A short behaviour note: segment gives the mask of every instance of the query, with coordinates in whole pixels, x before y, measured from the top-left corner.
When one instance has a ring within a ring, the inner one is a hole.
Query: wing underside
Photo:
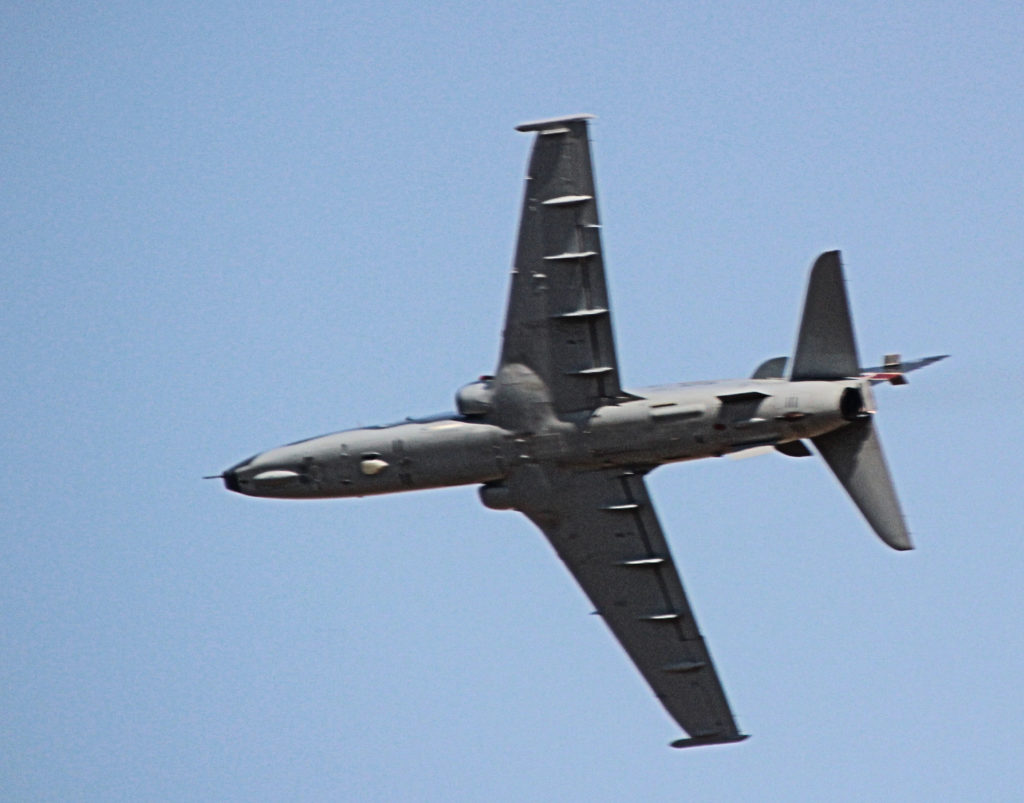
[[[739,733],[707,648],[696,623],[640,472],[616,469],[577,473],[562,469],[528,466],[513,474],[509,484],[521,502],[516,506],[539,526],[670,715],[692,737],[672,743],[679,747],[735,741],[746,738]]]
[[[498,372],[509,364],[523,364],[544,381],[550,391],[556,414],[589,409],[626,397],[621,388],[614,345],[605,278],[595,189],[587,129],[587,115],[522,124],[517,130],[536,132],[536,139],[530,159]]]

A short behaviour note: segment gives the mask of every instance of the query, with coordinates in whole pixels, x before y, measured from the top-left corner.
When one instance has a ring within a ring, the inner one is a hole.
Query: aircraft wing
[[[522,124],[516,130],[537,133],[529,165],[498,372],[504,366],[517,363],[529,367],[549,387],[556,414],[590,409],[631,396],[623,393],[618,372],[605,279],[596,198],[587,129],[588,114]]]
[[[640,472],[617,468],[583,473],[534,465],[520,467],[509,479],[510,490],[516,495],[516,506],[539,526],[666,709],[691,738],[672,742],[675,748],[736,741],[746,738],[738,729],[704,641],[699,631]]]

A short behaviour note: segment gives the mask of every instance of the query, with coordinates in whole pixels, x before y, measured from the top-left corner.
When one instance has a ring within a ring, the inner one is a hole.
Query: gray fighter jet
[[[587,127],[588,114],[526,123],[517,130],[534,134],[502,346],[495,374],[463,386],[456,394],[457,412],[381,426],[348,430],[279,447],[247,459],[219,475],[229,490],[252,496],[291,499],[349,497],[477,483],[482,501],[488,508],[521,511],[541,529],[669,713],[689,736],[671,743],[678,748],[743,740],[693,615],[643,478],[658,465],[761,448],[796,457],[811,455],[805,441],[811,441],[879,537],[898,551],[913,547],[873,425],[872,383],[903,384],[905,374],[943,357],[906,362],[891,354],[880,367],[860,367],[838,251],[821,254],[812,267],[794,355],[766,360],[749,379],[693,382],[626,391],[620,383],[605,277]]]

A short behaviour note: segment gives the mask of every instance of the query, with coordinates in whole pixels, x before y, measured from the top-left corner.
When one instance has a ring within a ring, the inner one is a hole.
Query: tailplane
[[[857,421],[812,440],[816,448],[878,536],[889,546],[898,550],[909,550],[913,547],[890,474],[872,420],[870,418]]]
[[[881,382],[889,382],[894,385],[902,385],[907,384],[906,373],[925,367],[948,357],[950,355],[940,355],[928,357],[913,361],[903,362],[899,354],[886,354],[882,365],[861,369],[861,376],[867,379],[873,384],[877,384]]]

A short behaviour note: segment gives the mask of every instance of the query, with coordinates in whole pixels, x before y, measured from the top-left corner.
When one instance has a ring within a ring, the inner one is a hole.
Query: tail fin
[[[819,256],[811,270],[790,380],[835,380],[859,378],[861,373],[839,251],[830,251]],[[871,412],[863,410],[847,425],[811,440],[873,529],[886,544],[898,550],[911,550],[912,544],[873,422]],[[862,380],[861,395],[869,392],[870,383]]]
[[[790,381],[809,380],[831,380],[859,376],[860,370],[839,251],[830,251],[819,256],[811,270],[797,343],[790,376]]]
[[[892,481],[871,419],[863,419],[811,440],[817,449],[873,529],[885,543],[897,550],[909,550],[913,547]]]

